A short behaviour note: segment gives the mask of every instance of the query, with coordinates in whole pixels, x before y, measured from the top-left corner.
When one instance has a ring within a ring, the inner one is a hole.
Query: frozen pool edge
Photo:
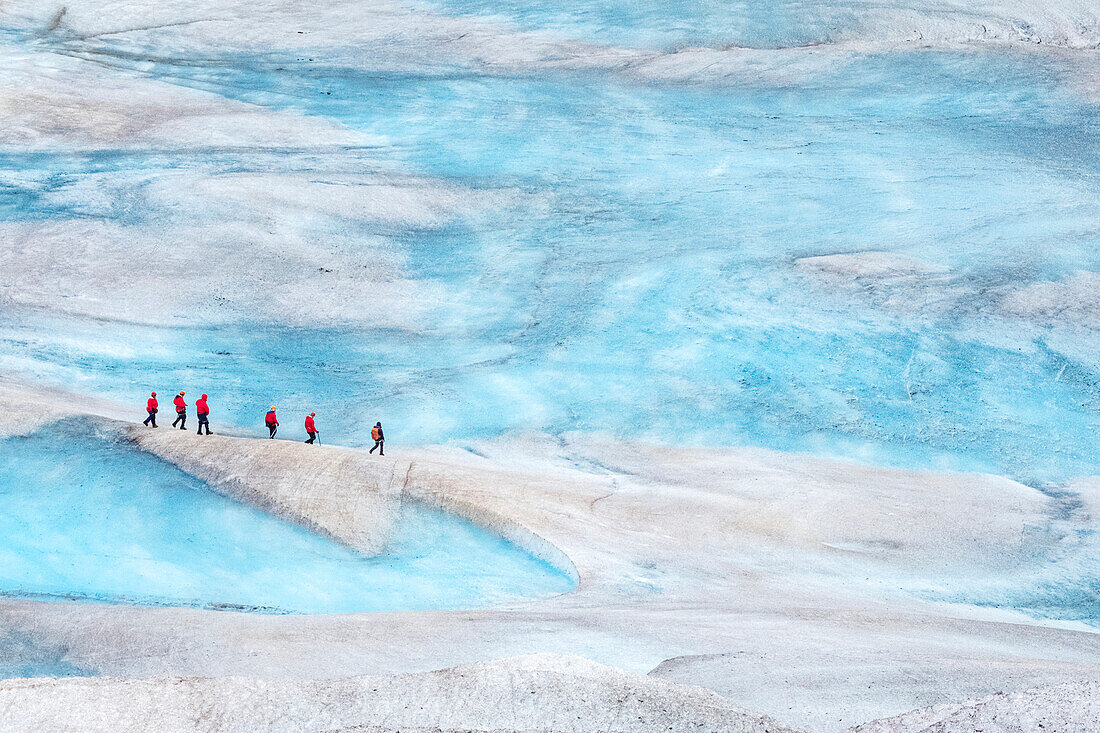
[[[397,611],[467,611],[558,595],[574,589],[576,577],[496,532],[394,490],[378,491],[377,476],[347,474],[356,467],[354,451],[309,449],[292,441],[194,440],[179,432],[156,431],[184,452],[208,450],[219,458],[223,480],[249,478],[254,486],[272,488],[281,508],[287,507],[286,487],[298,488],[296,514],[324,519],[332,535],[361,535],[365,516],[378,550],[372,556],[314,532],[238,496],[230,497],[173,462],[137,447],[111,422],[87,418],[60,423],[53,429],[4,442],[0,454],[0,492],[11,512],[0,524],[0,577],[5,597],[44,600],[82,600],[118,605],[170,606],[276,614],[340,614]],[[377,464],[382,476],[395,473],[393,464]],[[282,486],[272,480],[272,473],[288,475]]]
[[[365,554],[378,554],[386,545],[401,501],[412,500],[464,519],[487,532],[500,537],[570,578],[575,588],[580,582],[579,570],[566,552],[518,521],[474,503],[456,498],[448,488],[448,476],[417,459],[369,459],[362,450],[333,446],[308,446],[292,441],[214,436],[210,441],[190,435],[177,436],[168,431],[151,432],[136,425],[120,425],[120,431],[136,448],[150,453],[201,480],[225,496],[321,534]],[[301,484],[295,478],[304,468],[320,469],[323,482],[304,494],[295,489]],[[211,454],[207,449],[218,445],[222,452]],[[236,450],[232,457],[227,450]]]
[[[576,565],[566,552],[522,524],[504,515],[473,503],[455,498],[446,492],[446,481],[437,476],[429,477],[425,476],[409,480],[403,491],[405,496],[443,511],[460,517],[491,533],[500,536],[510,543],[568,576],[574,585],[567,593],[575,591],[582,579]],[[410,461],[410,476],[416,465],[416,461]]]
[[[211,489],[236,502],[250,506],[323,536],[367,556],[380,554],[390,536],[400,502],[400,489],[396,486],[393,473],[379,473],[355,451],[326,446],[309,446],[293,441],[272,441],[229,436],[199,436],[167,429],[157,431],[130,424],[120,424],[117,428],[122,437],[137,449],[152,455],[207,484]]]

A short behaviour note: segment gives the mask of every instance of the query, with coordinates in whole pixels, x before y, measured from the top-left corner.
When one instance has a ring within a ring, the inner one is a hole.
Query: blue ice
[[[91,671],[67,661],[65,650],[43,645],[37,636],[12,626],[0,629],[0,679],[14,678],[87,676]]]
[[[391,540],[382,554],[368,559],[331,541],[213,493],[201,482],[85,421],[54,424],[34,434],[0,440],[0,595],[37,598],[68,598],[115,603],[186,606],[277,613],[336,613],[374,611],[466,609],[571,590],[572,578],[508,542],[458,517],[408,501],[402,505]],[[52,675],[64,673],[59,660],[45,660],[28,673],[47,667]],[[0,648],[13,644],[0,633]]]
[[[64,195],[71,185],[99,172],[120,173],[142,180],[187,166],[218,172],[326,168],[366,172],[380,165],[481,189],[521,191],[539,203],[469,215],[445,226],[380,232],[407,255],[412,274],[451,293],[418,330],[286,328],[258,322],[202,329],[89,323],[76,318],[10,309],[0,312],[0,368],[132,403],[138,420],[147,390],[210,392],[215,422],[260,435],[263,410],[274,401],[293,419],[316,409],[326,441],[361,445],[373,420],[382,420],[393,445],[470,441],[522,431],[602,431],[627,439],[691,445],[752,445],[909,467],[990,471],[1044,487],[1098,472],[1095,439],[1100,427],[1100,340],[1094,323],[1006,317],[995,306],[1003,292],[1100,268],[1095,204],[1100,193],[1100,124],[1096,104],[1060,84],[1058,61],[990,52],[873,54],[835,59],[801,81],[739,83],[726,88],[642,85],[601,74],[554,72],[509,77],[426,69],[423,75],[381,73],[327,66],[320,48],[313,64],[280,57],[223,56],[174,64],[101,55],[96,62],[264,106],[331,119],[387,138],[388,148],[328,154],[136,151],[9,153],[0,158],[0,216],[10,219],[106,218],[124,223],[156,221],[122,195],[106,206]],[[772,47],[826,40],[858,19],[803,12],[797,3],[656,3],[440,0],[446,11],[504,15],[523,26],[599,41],[659,47],[700,44]],[[1056,572],[974,585],[973,593],[941,590],[935,597],[1018,608],[1063,619],[1096,617],[1096,563],[1061,558]],[[798,269],[799,258],[869,250],[909,255],[948,269],[943,277],[828,284]]]
[[[1097,107],[1052,81],[1059,71],[1025,59],[994,54],[923,53],[863,56],[822,70],[802,83],[718,89],[640,86],[589,74],[556,73],[524,78],[369,73],[284,60],[231,57],[190,65],[120,64],[120,73],[142,73],[259,104],[333,119],[388,138],[388,148],[324,158],[233,153],[12,156],[1,162],[31,182],[0,190],[0,209],[21,217],[156,216],[134,207],[56,210],[35,202],[96,170],[128,171],[147,177],[183,164],[254,172],[334,165],[364,171],[380,164],[477,188],[518,190],[549,203],[489,210],[437,227],[382,232],[406,255],[413,274],[455,296],[438,305],[418,331],[291,329],[260,323],[208,328],[94,327],[74,318],[10,311],[0,316],[1,367],[134,403],[137,418],[147,389],[208,391],[217,420],[260,435],[263,410],[273,401],[293,416],[316,410],[327,439],[348,445],[366,442],[368,426],[382,419],[395,445],[476,440],[521,431],[601,431],[627,439],[698,445],[752,445],[910,467],[992,471],[1038,485],[1095,473],[1100,390],[1100,338],[1092,327],[1006,318],[996,312],[995,297],[1006,289],[1100,269],[1100,237],[1094,224],[1100,161],[1082,152],[1100,149]],[[943,279],[912,282],[824,284],[794,266],[799,257],[866,250],[907,254],[951,270]]]
[[[821,3],[785,2],[761,2],[753,0],[669,0],[662,2],[640,2],[628,0],[582,0],[565,4],[548,0],[440,0],[435,3],[444,13],[500,18],[526,29],[549,31],[560,36],[602,43],[662,49],[697,46],[721,46],[732,45],[757,48],[779,48],[842,40],[845,32],[857,27],[861,14],[851,7]]]

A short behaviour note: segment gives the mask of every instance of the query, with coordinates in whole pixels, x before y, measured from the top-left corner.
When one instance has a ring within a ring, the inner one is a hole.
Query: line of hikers
[[[203,434],[210,435],[208,397],[205,393],[195,403],[195,408],[198,419],[198,434]],[[185,400],[185,391],[180,391],[173,401],[177,417],[171,426],[186,430],[187,404]],[[156,391],[153,391],[147,401],[147,417],[142,424],[157,429],[156,417],[159,407]],[[315,419],[316,413],[311,411],[306,417],[304,423],[305,430],[309,438],[304,442],[308,444],[319,443],[319,432],[316,427]],[[384,455],[384,435],[381,423],[377,421],[371,430],[371,436],[375,443],[368,453],[372,454],[377,448],[380,456]],[[276,408],[273,404],[265,416],[265,424],[269,430],[269,438],[274,439],[280,424],[276,414]]]

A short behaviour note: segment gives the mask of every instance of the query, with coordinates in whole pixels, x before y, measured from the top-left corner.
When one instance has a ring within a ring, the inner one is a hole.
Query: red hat
[[[152,393],[151,391],[151,396],[155,397],[156,396],[156,392],[154,390]]]
[[[206,399],[207,397],[207,395],[205,394],[203,394],[201,395],[203,399]]]
[[[315,416],[315,412],[311,412],[310,415],[311,416]]]

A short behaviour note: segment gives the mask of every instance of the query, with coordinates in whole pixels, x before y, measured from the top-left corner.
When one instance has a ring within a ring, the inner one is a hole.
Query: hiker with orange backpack
[[[173,401],[176,411],[177,416],[176,420],[172,423],[172,427],[176,427],[178,424],[180,430],[185,430],[186,416],[186,410],[187,404],[184,399],[185,393],[184,391],[180,391]]]
[[[375,441],[375,445],[369,450],[369,453],[373,454],[374,450],[378,448],[380,457],[384,455],[383,447],[384,443],[384,435],[382,429],[381,423],[378,421],[371,431],[371,438]]]

